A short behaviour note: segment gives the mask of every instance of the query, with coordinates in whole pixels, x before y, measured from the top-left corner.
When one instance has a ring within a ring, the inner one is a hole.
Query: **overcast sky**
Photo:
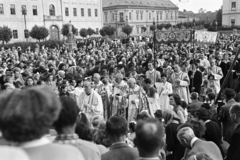
[[[208,11],[215,11],[221,8],[223,1],[224,0],[180,0],[183,2],[179,2],[179,0],[171,0],[172,2],[178,6],[180,11],[184,11],[182,10],[185,9],[189,11],[192,11],[196,13],[198,12],[200,8],[206,9]]]

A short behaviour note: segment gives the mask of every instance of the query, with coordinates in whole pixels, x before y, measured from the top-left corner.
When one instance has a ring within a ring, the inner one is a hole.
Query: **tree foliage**
[[[39,41],[44,39],[48,37],[49,33],[48,29],[42,26],[38,26],[36,25],[31,29],[30,34],[30,35],[33,39],[37,39]]]
[[[169,23],[165,25],[165,28],[168,30],[171,26],[172,28],[172,24]]]
[[[69,32],[69,29],[68,24],[63,24],[62,28],[61,33],[63,36],[68,36]],[[77,28],[74,27],[74,25],[72,25],[72,31],[74,35],[75,35],[79,34],[76,32],[78,32]]]
[[[12,38],[12,32],[10,28],[6,26],[2,26],[4,27],[0,27],[0,39],[4,45],[5,42],[7,44]]]
[[[123,32],[128,35],[126,36],[129,36],[132,32],[133,28],[129,25],[126,25],[122,27],[122,32]]]
[[[144,26],[141,27],[142,32],[146,32],[147,28]]]
[[[87,37],[88,33],[88,29],[84,28],[82,28],[79,33],[80,33],[80,36],[83,37]]]
[[[92,28],[88,28],[87,31],[89,33],[86,33],[90,36],[94,34],[95,34],[95,32]]]
[[[157,27],[158,30],[162,30],[164,28],[165,24],[158,24]]]
[[[151,25],[150,28],[151,31],[155,31],[156,30],[156,26],[155,25]]]
[[[103,36],[102,34],[109,35],[107,36],[112,36],[116,30],[114,27],[110,26],[105,26],[100,30],[100,34]]]
[[[107,35],[105,31],[102,29],[100,29],[100,35],[102,36],[106,36]]]

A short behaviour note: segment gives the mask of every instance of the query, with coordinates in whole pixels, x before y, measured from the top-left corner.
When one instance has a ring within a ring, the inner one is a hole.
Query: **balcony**
[[[47,21],[62,21],[63,20],[62,16],[58,15],[60,16],[52,16],[44,15],[44,20]]]

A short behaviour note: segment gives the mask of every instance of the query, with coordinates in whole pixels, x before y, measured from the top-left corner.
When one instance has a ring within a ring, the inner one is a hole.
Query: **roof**
[[[131,7],[152,7],[169,8],[177,8],[175,9],[179,8],[173,3],[169,0],[103,0],[103,8],[110,7],[126,6]]]

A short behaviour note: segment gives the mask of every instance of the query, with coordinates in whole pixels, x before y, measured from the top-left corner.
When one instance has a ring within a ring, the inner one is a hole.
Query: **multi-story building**
[[[150,31],[150,27],[155,21],[155,24],[167,23],[176,24],[178,21],[178,7],[169,0],[103,0],[103,24],[106,26],[110,25],[116,27],[117,29],[117,35],[119,35],[123,34],[121,31],[122,26],[126,25],[127,24],[133,27],[132,35],[138,35],[142,34],[142,29],[141,29],[144,25],[147,29],[148,34]]]
[[[69,23],[69,21],[79,30],[82,28],[87,28],[89,27],[97,31],[101,28],[103,24],[102,17],[102,0],[0,0],[0,26],[7,26],[11,28],[13,32],[13,37],[12,42],[17,41],[25,41],[24,30],[26,29],[30,30],[35,25],[44,26],[49,29],[49,39],[62,39],[61,30],[63,24]],[[26,9],[26,14],[25,19],[22,11]]]
[[[222,20],[222,24],[225,25],[229,26],[240,25],[240,1],[238,0],[223,0],[223,5]]]

